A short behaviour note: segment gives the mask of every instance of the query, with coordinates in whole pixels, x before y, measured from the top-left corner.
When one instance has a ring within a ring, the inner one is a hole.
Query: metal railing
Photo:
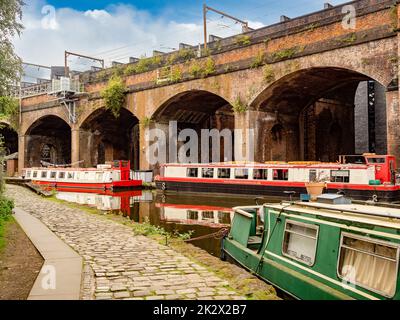
[[[59,79],[54,79],[51,81],[26,87],[17,87],[12,90],[10,95],[16,98],[20,98],[22,99],[30,97],[48,94],[48,95],[53,94],[69,92],[75,94],[79,93],[83,93],[83,87],[79,81],[72,79],[63,77]]]

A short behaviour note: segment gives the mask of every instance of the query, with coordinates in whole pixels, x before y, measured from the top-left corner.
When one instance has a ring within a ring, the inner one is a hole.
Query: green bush
[[[14,207],[14,202],[10,200],[1,195],[0,196],[0,250],[4,247],[5,243],[4,239],[5,227],[6,222],[10,220],[12,212],[12,210]]]
[[[124,83],[122,79],[118,76],[113,76],[109,81],[107,87],[100,93],[105,102],[105,108],[111,111],[115,118],[118,118],[120,115],[120,111],[123,106],[125,102],[125,94],[126,88]]]
[[[235,41],[237,45],[241,45],[243,46],[251,44],[251,40],[250,36],[246,35],[238,35],[235,40]]]
[[[9,97],[0,97],[0,119],[8,121],[13,129],[17,131],[19,126],[19,103],[17,99]]]
[[[8,220],[11,217],[12,211],[14,207],[14,202],[11,200],[10,200],[3,196],[0,196],[0,221],[4,221]]]
[[[189,71],[192,77],[196,78],[201,77],[203,78],[208,76],[216,72],[216,69],[215,62],[210,56],[207,60],[200,63],[198,61],[194,61],[191,65]]]

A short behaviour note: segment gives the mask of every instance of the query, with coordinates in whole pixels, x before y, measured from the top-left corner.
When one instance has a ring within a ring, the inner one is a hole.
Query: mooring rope
[[[198,237],[185,240],[183,241],[188,242],[190,242],[207,239],[212,238],[216,239],[217,240],[223,239],[229,232],[229,229],[227,228],[223,228],[217,232],[210,234]]]

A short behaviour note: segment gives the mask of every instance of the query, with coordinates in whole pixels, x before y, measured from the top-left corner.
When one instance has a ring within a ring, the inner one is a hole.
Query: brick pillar
[[[71,163],[73,163],[73,167],[75,168],[79,168],[81,164],[77,163],[81,160],[80,157],[80,130],[78,129],[71,129]]]
[[[398,167],[400,164],[400,116],[399,118],[400,113],[399,102],[400,98],[399,95],[399,91],[390,91],[386,93],[387,123],[387,139],[388,153],[396,157]]]
[[[400,165],[400,108],[399,104],[400,100],[400,93],[397,82],[397,90],[388,91],[386,94],[386,106],[387,114],[386,112],[387,128],[387,149],[388,153],[396,157],[398,168]],[[399,29],[400,23],[400,4],[397,7],[397,26]],[[399,32],[397,37],[398,47],[398,57],[400,54],[400,36]],[[400,78],[400,74],[399,61],[397,67],[398,71],[397,78]]]
[[[20,176],[22,173],[22,169],[25,168],[25,164],[26,148],[27,147],[26,142],[26,136],[24,135],[19,135],[18,140],[18,172]]]
[[[244,160],[249,161],[258,161],[257,156],[258,156],[256,151],[258,144],[258,130],[257,121],[260,115],[260,112],[252,110],[249,110],[244,113],[235,113],[235,130],[236,134],[234,136],[234,160],[238,161],[239,160],[238,156],[245,156]],[[242,130],[241,131],[241,136],[239,133],[238,129]],[[248,130],[253,130],[253,135],[251,131]]]
[[[146,131],[153,129],[158,129],[164,132],[166,145],[162,146],[163,152],[166,152],[166,158],[168,163],[168,150],[169,146],[168,142],[169,132],[169,123],[153,123],[148,127],[146,127],[141,125],[139,130],[140,130],[139,146],[140,148],[140,170],[147,170],[151,169],[155,170],[155,174],[157,174],[159,168],[158,164],[157,166],[151,165],[148,161],[148,157],[147,153],[150,145],[146,140]]]

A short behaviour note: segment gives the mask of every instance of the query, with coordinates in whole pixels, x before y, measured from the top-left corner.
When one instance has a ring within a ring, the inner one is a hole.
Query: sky
[[[26,0],[22,22],[25,28],[21,36],[13,41],[17,53],[23,61],[47,66],[64,64],[64,51],[66,50],[103,59],[108,66],[112,61],[128,62],[129,57],[151,56],[153,50],[167,52],[176,49],[181,42],[195,45],[203,41],[203,25],[202,10],[203,0],[174,0],[170,1],[152,0],[141,1],[133,0]],[[249,22],[250,27],[258,28],[278,22],[281,15],[295,17],[323,9],[325,0],[208,0],[207,5],[226,12],[241,19]],[[224,37],[240,33],[241,29],[239,25],[210,11],[208,15],[208,27],[209,33]],[[71,57],[68,62],[74,69],[83,71],[96,62]],[[327,0],[334,5],[346,2],[338,0]]]

